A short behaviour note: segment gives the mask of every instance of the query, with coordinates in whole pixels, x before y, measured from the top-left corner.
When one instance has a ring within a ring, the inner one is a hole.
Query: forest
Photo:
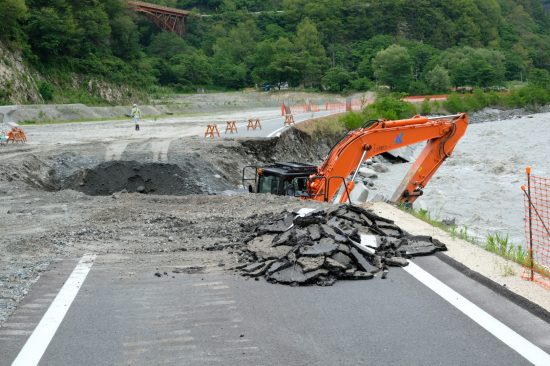
[[[0,0],[0,41],[9,48],[21,51],[26,61],[49,80],[40,88],[45,100],[50,96],[49,89],[69,74],[92,75],[113,83],[125,84],[151,91],[164,87],[181,92],[192,91],[200,87],[216,90],[232,90],[252,87],[268,89],[283,86],[338,92],[362,91],[383,87],[395,92],[418,94],[445,92],[454,87],[468,87],[500,90],[516,82],[530,82],[550,90],[550,0],[252,0],[149,0],[154,3],[193,11],[187,19],[186,34],[182,37],[160,30],[147,18],[131,11],[124,0]]]

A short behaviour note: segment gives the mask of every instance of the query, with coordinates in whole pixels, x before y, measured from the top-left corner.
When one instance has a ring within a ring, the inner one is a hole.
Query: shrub
[[[428,115],[432,113],[432,108],[431,103],[429,98],[425,98],[421,105],[420,109],[420,113],[424,115]]]
[[[443,104],[444,108],[451,113],[455,113],[468,111],[467,110],[464,101],[461,97],[455,94],[451,94]]]
[[[53,100],[54,92],[54,88],[52,84],[46,81],[40,81],[39,85],[38,86],[38,90],[43,99],[47,102]]]
[[[416,114],[416,108],[413,104],[403,101],[395,95],[391,95],[382,97],[376,100],[376,102],[366,107],[363,112],[365,119],[368,120],[387,119],[392,120],[410,118]]]
[[[340,122],[343,123],[348,130],[353,130],[362,127],[365,121],[364,117],[362,114],[355,112],[349,112],[340,118]]]

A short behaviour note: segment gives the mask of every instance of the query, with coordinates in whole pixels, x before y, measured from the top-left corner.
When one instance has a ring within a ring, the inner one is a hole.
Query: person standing
[[[135,124],[135,130],[138,131],[140,130],[139,124],[141,117],[141,112],[137,105],[138,104],[133,104],[133,107],[131,111],[131,115],[133,120]]]

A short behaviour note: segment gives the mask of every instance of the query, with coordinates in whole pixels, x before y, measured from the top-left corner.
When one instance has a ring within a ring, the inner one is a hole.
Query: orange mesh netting
[[[528,280],[534,281],[550,289],[550,193],[550,179],[537,176],[530,174],[530,167],[527,170],[527,186],[523,186],[524,193],[525,221],[525,240],[527,248],[530,253],[526,262],[522,277]]]

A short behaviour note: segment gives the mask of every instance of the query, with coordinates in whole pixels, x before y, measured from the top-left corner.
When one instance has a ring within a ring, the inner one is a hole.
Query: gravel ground
[[[0,326],[51,262],[63,258],[77,258],[85,253],[116,254],[133,257],[145,253],[158,253],[170,265],[181,265],[181,252],[189,252],[194,261],[185,265],[232,267],[239,259],[239,246],[244,245],[244,239],[255,226],[286,210],[292,210],[305,206],[304,202],[294,198],[265,195],[251,195],[240,190],[242,168],[246,165],[271,162],[277,160],[319,162],[335,141],[312,138],[294,128],[277,139],[211,140],[184,133],[171,135],[167,145],[161,147],[166,157],[160,161],[154,153],[171,129],[176,127],[167,118],[154,134],[141,137],[121,132],[121,126],[98,123],[81,123],[29,128],[30,144],[0,146],[0,265]],[[319,207],[323,204],[308,202],[307,207]]]

